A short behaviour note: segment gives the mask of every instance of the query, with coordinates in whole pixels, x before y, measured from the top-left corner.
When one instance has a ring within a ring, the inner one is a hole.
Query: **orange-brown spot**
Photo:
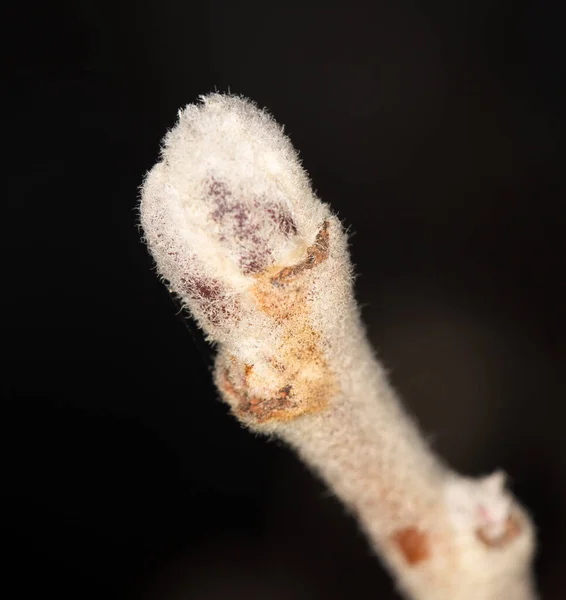
[[[496,537],[491,536],[483,527],[476,530],[476,535],[479,540],[488,547],[497,548],[504,547],[517,537],[521,532],[521,526],[518,517],[515,515],[510,515],[507,520],[505,529],[501,535]]]
[[[411,526],[396,531],[392,536],[393,541],[402,553],[409,565],[415,565],[428,559],[430,555],[430,551],[429,542],[427,534],[415,527]]]

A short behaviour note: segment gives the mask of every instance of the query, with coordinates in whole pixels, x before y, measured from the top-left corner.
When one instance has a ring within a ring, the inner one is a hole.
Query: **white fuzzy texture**
[[[503,473],[480,479],[463,478],[447,469],[426,445],[412,420],[407,416],[368,343],[353,295],[351,269],[346,238],[339,221],[316,196],[291,144],[273,119],[246,99],[214,93],[180,112],[178,122],[165,138],[161,159],[144,181],[140,211],[145,238],[161,275],[169,282],[170,289],[179,296],[218,348],[214,381],[237,418],[249,428],[285,439],[357,516],[377,552],[397,578],[401,592],[415,600],[532,600],[536,597],[529,570],[534,547],[533,527],[527,514],[504,487]]]

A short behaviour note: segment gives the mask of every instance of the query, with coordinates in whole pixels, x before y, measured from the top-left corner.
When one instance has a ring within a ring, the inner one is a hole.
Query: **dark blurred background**
[[[160,138],[175,122],[178,108],[213,90],[242,93],[270,110],[290,134],[319,193],[351,228],[357,292],[371,337],[396,386],[437,450],[459,471],[479,476],[501,466],[510,474],[513,488],[532,512],[540,532],[537,575],[544,600],[566,598],[566,491],[565,392],[566,326],[563,275],[566,218],[562,167],[565,116],[563,23],[556,4],[532,1],[458,0],[302,3],[85,1],[14,5],[2,22],[3,142],[7,180],[2,189],[2,412],[0,497],[2,598],[36,598],[36,589],[58,598],[353,600],[397,598],[392,584],[349,515],[286,447],[243,431],[218,399],[209,374],[210,355],[195,343],[154,271],[135,224],[139,184],[157,158]]]

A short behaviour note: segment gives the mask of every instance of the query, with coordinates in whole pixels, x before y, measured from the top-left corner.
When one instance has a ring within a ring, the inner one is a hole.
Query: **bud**
[[[313,242],[330,211],[313,194],[307,175],[300,164],[297,154],[280,126],[266,113],[247,100],[234,96],[213,94],[201,97],[200,105],[190,105],[180,112],[177,124],[166,136],[163,142],[160,161],[148,174],[142,187],[141,222],[146,240],[161,275],[169,281],[170,289],[179,296],[213,340],[226,340],[227,330],[233,328],[249,307],[242,298],[258,276],[274,265],[284,267],[296,261],[302,250]]]

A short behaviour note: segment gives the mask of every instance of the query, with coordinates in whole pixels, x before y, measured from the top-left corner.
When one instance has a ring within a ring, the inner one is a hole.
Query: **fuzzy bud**
[[[183,300],[213,341],[223,341],[230,337],[229,331],[242,315],[241,299],[255,282],[256,276],[275,264],[284,266],[293,262],[304,248],[313,242],[329,211],[313,194],[307,175],[300,165],[297,154],[279,125],[265,112],[257,109],[250,101],[234,96],[214,94],[201,98],[201,105],[190,105],[180,112],[177,124],[164,139],[160,162],[150,171],[142,187],[141,221],[147,242],[162,276],[168,280],[172,290]]]

